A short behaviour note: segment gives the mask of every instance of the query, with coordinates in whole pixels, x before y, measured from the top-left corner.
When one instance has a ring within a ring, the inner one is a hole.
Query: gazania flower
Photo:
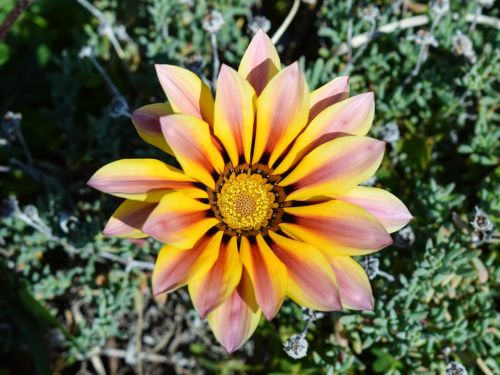
[[[106,235],[134,238],[150,236],[165,243],[158,256],[152,279],[153,293],[165,293],[187,285],[194,305],[201,317],[206,317],[216,337],[229,352],[238,349],[254,333],[262,312],[269,321],[275,316],[286,296],[303,306],[322,311],[373,309],[372,293],[369,281],[363,269],[352,257],[372,253],[393,243],[389,233],[401,229],[412,217],[400,200],[385,190],[357,185],[374,175],[383,158],[384,142],[367,137],[374,115],[374,95],[367,93],[348,98],[348,77],[339,77],[311,93],[297,62],[283,69],[275,48],[266,34],[260,30],[252,40],[237,71],[223,65],[218,76],[215,100],[206,85],[193,72],[170,65],[156,65],[156,73],[169,102],[147,105],[134,112],[133,122],[141,138],[177,158],[180,169],[155,159],[122,159],[101,167],[89,181],[89,186],[125,199],[103,229]]]

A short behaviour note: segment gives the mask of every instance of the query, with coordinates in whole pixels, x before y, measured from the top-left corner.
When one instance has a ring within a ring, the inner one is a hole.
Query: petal
[[[222,65],[217,82],[217,93],[215,103],[215,114],[214,133],[220,139],[228,153],[234,166],[238,165],[243,155],[246,162],[250,164],[250,156],[252,144],[255,106],[256,95],[251,85],[246,81],[234,70],[226,65]]]
[[[334,196],[342,194],[355,187],[356,185],[374,175],[381,163],[385,146],[384,142],[367,137],[349,136],[343,136],[332,140],[318,147],[305,156],[302,160],[278,185],[287,187],[290,192],[286,200],[302,200],[317,196]]]
[[[185,195],[180,192],[174,191],[166,194],[161,200],[158,205],[149,216],[143,226],[142,230],[149,235],[158,240],[166,243],[172,246],[183,249],[191,249],[195,244],[207,231],[218,223],[217,219],[208,216],[208,211],[210,206]]]
[[[214,188],[215,182],[212,176],[213,171],[221,173],[224,168],[224,161],[219,151],[213,142],[209,127],[207,123],[195,117],[186,115],[171,115],[160,118],[163,135],[171,147],[175,156],[181,165],[185,173],[203,183],[209,187]]]
[[[312,150],[339,135],[338,133],[344,133],[356,135],[366,135],[371,127],[373,121],[375,104],[374,103],[374,96],[372,92],[361,94],[332,105],[317,115],[298,138],[280,165],[276,168],[275,173],[279,174],[283,173],[287,170],[304,156]]]
[[[309,244],[293,240],[277,234],[273,232],[269,232],[269,236],[273,241],[270,246],[276,255],[287,268],[288,276],[287,291],[287,295],[300,305],[319,311],[337,311],[342,309],[340,301],[340,297],[334,273],[322,252],[318,250]]]
[[[167,143],[161,131],[161,127],[159,119],[164,116],[169,115],[174,113],[169,103],[156,103],[148,105],[142,107],[133,112],[132,119],[134,125],[140,137],[147,142],[159,148],[169,154],[173,154],[171,148]]]
[[[333,269],[338,283],[342,307],[357,310],[373,310],[373,299],[371,286],[365,270],[353,259],[347,256],[334,256],[326,252],[324,253]]]
[[[268,163],[271,167],[293,140],[307,124],[309,105],[309,92],[305,78],[296,61],[280,72],[271,80],[257,100],[256,134],[254,144],[253,163],[259,162],[263,156],[269,158]]]
[[[220,243],[224,232],[218,231],[214,233],[207,233],[190,249],[180,249],[166,245],[161,249],[153,271],[152,281],[153,291],[154,295],[172,291],[187,284],[189,282],[198,279],[208,272],[218,257]]]
[[[216,338],[225,348],[230,353],[240,348],[251,336],[257,327],[261,316],[261,311],[258,307],[255,298],[251,280],[244,270],[238,286],[224,303],[208,314],[208,322]]]
[[[253,237],[250,241],[245,237],[241,237],[240,254],[240,258],[252,281],[255,291],[257,301],[267,319],[270,320],[276,315],[283,302],[286,290],[287,273],[285,265],[279,260],[259,233],[254,241]]]
[[[149,215],[157,205],[156,203],[151,203],[129,200],[125,200],[113,214],[107,223],[103,231],[103,235],[130,238],[143,238],[148,236],[141,231],[142,226]]]
[[[89,186],[106,193],[129,199],[155,202],[159,201],[164,194],[171,189],[182,189],[187,195],[200,198],[207,197],[207,193],[195,187],[194,180],[164,163],[155,159],[123,159],[108,164],[99,169],[91,178],[87,183]]]
[[[229,241],[223,241],[220,247],[218,258],[209,271],[203,277],[192,282],[188,286],[192,301],[200,316],[204,318],[208,313],[216,308],[229,298],[240,281],[242,269],[242,265],[239,257],[236,237],[231,237]]]
[[[238,73],[248,81],[254,88],[258,96],[262,92],[267,84],[280,70],[281,65],[279,57],[275,47],[269,37],[261,30],[259,30],[252,39],[243,56],[239,66]]]
[[[290,215],[289,222],[280,224],[280,228],[286,233],[294,238],[310,243],[323,251],[327,251],[339,255],[362,255],[374,252],[392,244],[392,239],[380,222],[371,214],[362,208],[353,204],[337,200],[331,200],[326,202],[296,207],[284,208],[285,212]]]
[[[413,217],[402,201],[392,194],[382,189],[371,187],[357,186],[343,195],[336,197],[337,199],[355,204],[362,207],[376,217],[384,226],[389,233],[395,232],[404,227]]]
[[[158,78],[171,106],[175,112],[193,116],[204,120],[210,124],[213,123],[214,100],[209,87],[192,72],[186,69],[171,65],[166,65],[156,64],[155,67]]]
[[[349,92],[349,76],[342,76],[334,79],[311,93],[310,100],[309,122],[313,119],[322,111],[333,104],[348,98]]]

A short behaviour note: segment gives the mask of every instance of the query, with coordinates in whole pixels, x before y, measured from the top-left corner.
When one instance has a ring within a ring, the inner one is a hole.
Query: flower
[[[156,64],[156,71],[169,103],[150,104],[136,110],[132,117],[136,130],[143,139],[176,158],[181,170],[156,159],[122,159],[104,166],[93,175],[88,184],[96,189],[125,199],[104,228],[104,234],[121,237],[140,238],[150,236],[165,243],[158,256],[152,279],[153,293],[160,294],[187,285],[193,304],[202,318],[206,317],[216,337],[230,353],[241,347],[254,332],[262,313],[269,321],[276,315],[286,296],[303,306],[320,311],[373,309],[372,292],[365,270],[351,257],[373,253],[393,243],[389,233],[400,230],[412,217],[403,203],[393,195],[379,188],[357,186],[376,172],[383,158],[385,142],[367,137],[374,115],[374,94],[366,93],[348,98],[348,77],[339,77],[311,93],[297,62],[282,69],[277,52],[268,36],[261,29],[253,38],[241,61],[238,71],[223,65],[218,76],[215,100],[206,85],[194,73],[176,66]]]

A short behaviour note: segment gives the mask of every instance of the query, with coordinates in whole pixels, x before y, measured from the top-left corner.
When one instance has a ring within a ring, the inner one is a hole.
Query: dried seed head
[[[475,53],[471,39],[467,36],[458,31],[456,35],[453,37],[452,44],[452,52],[459,56],[463,56],[472,63],[475,63],[477,59],[476,53]]]
[[[415,241],[416,238],[411,226],[408,225],[396,233],[395,240],[394,242],[395,246],[402,248],[407,248],[411,246]]]
[[[450,9],[449,0],[435,0],[432,4],[431,9],[434,14],[438,17],[441,17],[448,13],[449,9]]]
[[[202,24],[203,29],[207,31],[212,34],[214,34],[218,32],[224,23],[224,20],[222,15],[219,11],[215,10],[211,10],[205,17]]]
[[[361,16],[365,21],[370,23],[374,23],[378,17],[380,13],[379,8],[373,4],[362,9]]]
[[[247,29],[248,33],[253,36],[257,33],[259,29],[261,29],[265,32],[267,33],[270,29],[271,28],[271,24],[270,20],[263,16],[256,16],[251,18],[248,24]]]
[[[453,361],[447,365],[445,369],[446,373],[446,375],[467,375],[467,371],[465,367],[461,364]]]
[[[285,341],[284,346],[284,350],[287,354],[289,356],[294,359],[299,359],[305,357],[307,354],[308,346],[308,342],[301,334],[296,334],[291,336],[288,340]]]
[[[385,142],[392,143],[399,141],[400,137],[400,135],[399,128],[397,124],[393,122],[383,125],[383,126],[381,130],[381,134],[382,138]]]

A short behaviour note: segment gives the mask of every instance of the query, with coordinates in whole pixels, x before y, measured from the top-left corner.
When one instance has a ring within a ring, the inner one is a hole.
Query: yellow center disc
[[[272,185],[268,184],[266,179],[258,174],[242,174],[236,175],[233,173],[224,183],[220,191],[217,195],[217,204],[224,222],[231,228],[238,231],[247,230],[256,230],[266,226],[273,213],[273,208],[276,207],[274,194],[270,192],[272,189]]]

